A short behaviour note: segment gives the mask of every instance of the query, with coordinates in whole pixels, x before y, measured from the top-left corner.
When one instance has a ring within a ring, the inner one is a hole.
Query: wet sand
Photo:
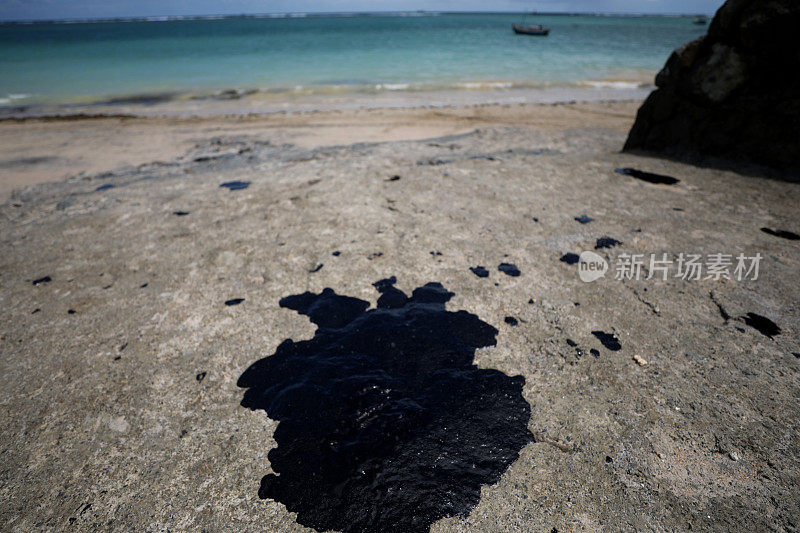
[[[44,118],[6,119],[0,122],[0,199],[7,199],[11,191],[29,184],[63,180],[71,176],[93,174],[118,168],[178,158],[197,145],[201,145],[216,137],[233,135],[252,138],[269,138],[273,144],[288,143],[307,148],[350,144],[360,142],[381,142],[430,138],[467,132],[479,127],[506,125],[530,126],[540,128],[563,128],[591,125],[627,130],[633,121],[638,102],[589,102],[577,104],[491,104],[471,106],[434,108],[337,110],[249,115],[171,116],[125,116],[84,115]]]
[[[270,396],[244,396],[264,384],[250,366],[293,350],[310,362],[280,371],[281,388],[263,392],[285,399],[309,383],[312,370],[327,376],[305,339],[337,354],[339,338],[315,332],[314,323],[334,327],[343,315],[312,308],[326,287],[350,298],[344,316],[374,321],[376,307],[394,306],[391,317],[425,311],[421,350],[460,343],[478,366],[452,375],[493,376],[510,391],[488,403],[474,400],[494,387],[469,388],[453,412],[445,394],[435,398],[453,432],[425,420],[364,430],[366,438],[397,437],[398,454],[351,448],[353,486],[372,487],[386,458],[403,457],[403,472],[453,468],[450,478],[476,482],[458,502],[436,501],[431,531],[726,530],[792,530],[800,513],[797,482],[800,465],[800,279],[796,184],[620,152],[636,103],[363,111],[251,117],[155,118],[2,122],[3,187],[39,181],[16,191],[0,207],[0,517],[4,530],[224,530],[310,531],[300,523],[334,523],[344,515],[334,507],[292,507],[308,478],[291,442],[311,443],[337,452],[359,424],[377,424],[403,386],[363,387],[346,396],[358,417],[312,417],[297,441],[289,423],[271,418],[345,400],[260,402]],[[762,254],[759,279],[614,279],[614,266],[623,254]],[[568,254],[595,253],[612,265],[605,278],[586,283]],[[483,469],[471,462],[487,432],[509,447]],[[417,465],[409,451],[417,434],[442,447]],[[440,315],[452,320],[471,315],[462,328],[444,328],[442,345],[431,328]],[[388,365],[377,370],[401,380],[418,373]],[[448,295],[415,293],[432,281],[441,283]],[[454,365],[432,358],[425,379]],[[446,442],[453,434],[476,440],[468,449]],[[622,167],[674,178],[676,182],[643,174],[614,172]],[[313,433],[331,419],[337,422],[320,440]],[[328,504],[326,488],[307,501]],[[57,157],[14,165],[9,160]],[[403,353],[388,342],[386,354]],[[467,415],[479,421],[471,433]]]

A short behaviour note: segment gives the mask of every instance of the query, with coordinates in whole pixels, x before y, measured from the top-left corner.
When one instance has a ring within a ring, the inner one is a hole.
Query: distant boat
[[[707,23],[707,18],[704,16],[698,16],[694,19],[693,23],[697,25],[706,25]]]
[[[540,36],[545,36],[549,35],[550,29],[548,28],[544,28],[541,26],[520,26],[513,23],[512,27],[515,34],[529,35]]]

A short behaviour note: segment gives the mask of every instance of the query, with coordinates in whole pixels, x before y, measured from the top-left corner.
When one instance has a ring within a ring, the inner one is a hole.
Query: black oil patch
[[[582,215],[573,219],[583,225],[585,225],[595,220],[585,214]]]
[[[790,240],[800,240],[800,236],[792,232],[785,230],[781,230],[771,229],[766,227],[762,227],[761,231],[770,235]]]
[[[681,181],[673,177],[647,172],[631,168],[619,168],[614,171],[624,175],[630,176],[643,181],[654,184],[658,184],[673,185],[678,183]]]
[[[502,263],[498,266],[498,270],[504,273],[509,276],[516,277],[520,276],[521,272],[516,265],[508,263]]]
[[[309,269],[309,273],[315,273],[319,271],[323,268],[324,264],[320,263],[314,268],[310,270]]]
[[[470,271],[472,271],[477,277],[481,278],[485,278],[489,276],[489,271],[483,266],[478,266],[474,267],[470,267]]]
[[[32,285],[36,286],[43,283],[48,283],[52,281],[52,278],[49,276],[46,276],[42,277],[32,281]]]
[[[235,306],[241,304],[244,300],[244,298],[233,298],[235,299],[230,299],[225,301],[224,304],[227,306]]]
[[[111,189],[115,187],[115,185],[111,184],[105,184],[100,186],[99,186],[94,190],[97,191],[101,191]]]
[[[516,326],[518,325],[518,321],[519,320],[514,317],[510,316],[505,316],[504,321],[505,323],[511,326]]]
[[[230,191],[234,191],[246,189],[249,187],[250,183],[249,181],[240,181],[233,181],[222,183],[220,187],[228,188]]]
[[[175,211],[174,210],[173,215],[178,216],[186,216],[190,214],[189,212],[183,211]]]
[[[495,483],[533,437],[527,428],[532,409],[522,396],[523,376],[510,377],[497,370],[477,368],[473,361],[476,348],[496,345],[497,329],[465,311],[448,312],[444,305],[454,295],[436,282],[415,289],[410,297],[395,287],[395,277],[374,283],[381,295],[374,309],[367,310],[369,302],[337,294],[328,287],[320,294],[308,292],[281,299],[280,305],[308,316],[318,327],[313,339],[301,341],[285,340],[272,355],[256,362],[239,377],[238,386],[246,389],[241,405],[253,410],[262,409],[279,424],[273,436],[278,445],[267,454],[274,473],[263,477],[258,496],[282,502],[301,524],[319,531],[370,532],[425,532],[433,522],[447,516],[466,516],[478,503],[482,485]]]
[[[604,347],[612,351],[618,351],[621,349],[621,345],[617,339],[614,334],[606,333],[602,331],[592,331],[592,334],[597,338],[598,338]]]
[[[751,312],[740,318],[749,326],[757,330],[762,334],[772,339],[781,333],[781,328],[771,320],[763,316]]]
[[[607,236],[597,239],[595,247],[596,251],[598,249],[611,248],[618,245],[622,245],[622,242]]]
[[[570,265],[573,265],[578,263],[580,259],[579,255],[578,255],[574,253],[567,253],[562,256],[559,260],[560,261]]]

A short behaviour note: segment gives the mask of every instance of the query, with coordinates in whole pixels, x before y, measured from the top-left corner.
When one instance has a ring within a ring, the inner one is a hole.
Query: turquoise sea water
[[[252,17],[210,19],[69,23],[0,24],[0,106],[60,102],[87,102],[142,95],[207,94],[227,90],[256,90],[270,94],[309,94],[342,91],[408,91],[432,89],[472,89],[529,86],[598,85],[650,80],[674,48],[703,34],[707,28],[693,25],[690,17],[527,16],[508,14],[427,14],[418,16]],[[510,24],[523,22],[551,27],[550,37],[516,36]]]

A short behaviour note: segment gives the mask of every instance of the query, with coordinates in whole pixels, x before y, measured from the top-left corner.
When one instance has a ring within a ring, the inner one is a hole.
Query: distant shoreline
[[[644,17],[689,18],[699,16],[713,17],[713,13],[647,13],[585,12],[536,12],[514,11],[377,11],[375,12],[331,12],[327,13],[305,12],[237,14],[166,15],[159,15],[128,17],[79,18],[43,19],[18,19],[0,20],[0,25],[29,24],[66,24],[89,23],[130,22],[151,22],[205,20],[262,18],[340,18],[363,17],[392,17],[458,15],[533,15],[567,17],[620,17],[633,18]]]

